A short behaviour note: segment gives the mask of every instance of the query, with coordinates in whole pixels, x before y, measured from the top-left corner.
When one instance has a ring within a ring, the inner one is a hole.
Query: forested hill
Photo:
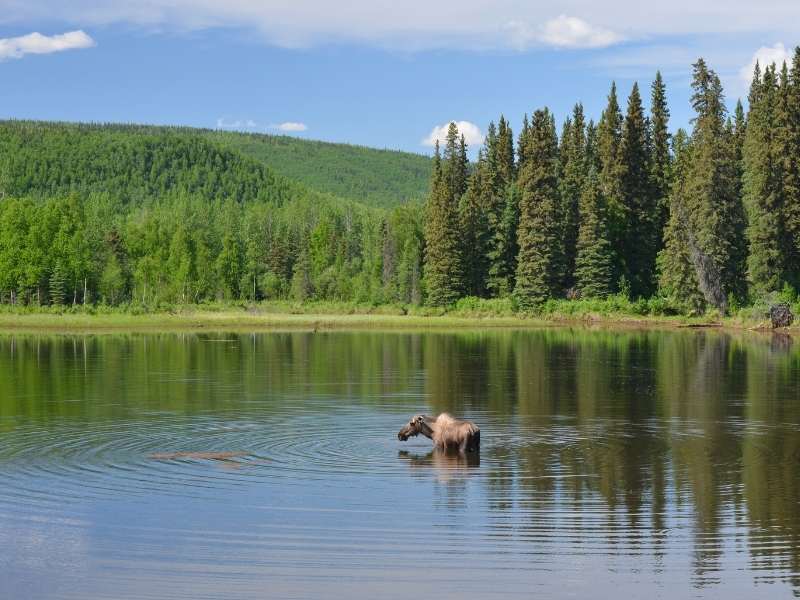
[[[165,303],[202,302],[215,299],[353,299],[363,302],[421,302],[422,214],[419,204],[407,203],[386,210],[314,189],[286,177],[201,131],[187,129],[0,121],[0,304],[51,305],[107,303],[157,307]]]
[[[258,160],[277,172],[293,180],[301,182],[314,189],[361,202],[371,206],[392,207],[408,200],[421,200],[427,196],[433,163],[429,157],[411,153],[358,146],[297,139],[292,137],[213,131],[206,131],[206,135],[226,146]]]
[[[109,126],[19,121],[0,121],[0,183],[6,196],[47,197],[77,192],[83,195],[95,192],[106,193],[123,202],[137,202],[187,195],[205,200],[267,201],[281,205],[288,200],[318,194],[277,174],[260,162],[217,144],[187,129],[156,128],[132,126]]]
[[[303,140],[288,137],[236,133],[178,127],[84,124],[22,121],[0,121],[0,156],[7,166],[5,186],[7,195],[48,195],[68,190],[103,191],[128,199],[140,199],[168,192],[183,192],[212,198],[222,196],[238,200],[255,199],[279,200],[304,194],[311,190],[352,200],[374,207],[393,207],[410,200],[422,200],[427,192],[433,162],[426,156],[395,151]]]

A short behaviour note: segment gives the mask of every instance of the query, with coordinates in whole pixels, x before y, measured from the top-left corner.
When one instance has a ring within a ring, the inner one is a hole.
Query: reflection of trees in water
[[[598,496],[604,498],[608,544],[649,551],[660,565],[669,535],[668,515],[691,503],[695,583],[702,586],[716,581],[721,565],[724,529],[742,523],[743,511],[747,511],[753,565],[800,572],[800,481],[796,472],[800,451],[800,354],[782,340],[710,332],[590,333],[550,330],[542,332],[517,332],[470,347],[472,365],[480,364],[479,352],[485,352],[487,365],[502,357],[503,373],[512,372],[502,388],[476,381],[476,372],[426,361],[431,402],[442,409],[464,405],[451,397],[469,388],[470,408],[491,407],[494,419],[517,423],[529,441],[516,440],[512,448],[491,447],[485,475],[490,510],[510,512],[534,501],[541,510],[572,508],[569,526],[590,536],[599,523],[591,520],[592,501]],[[434,339],[426,349],[426,356],[459,356],[453,346],[438,347]],[[560,442],[547,436],[563,427],[572,438]],[[548,524],[539,517],[528,526],[540,529]]]
[[[605,530],[607,546],[651,554],[657,566],[670,535],[668,517],[691,513],[696,584],[709,583],[721,567],[722,536],[734,525],[748,525],[751,564],[769,577],[771,568],[790,574],[800,573],[800,348],[786,339],[714,332],[617,332],[554,329],[446,334],[316,333],[65,336],[0,336],[0,428],[13,428],[17,418],[40,424],[67,418],[86,422],[129,418],[132,407],[186,414],[240,409],[239,401],[250,401],[249,410],[280,416],[304,409],[309,398],[345,398],[352,406],[396,406],[404,411],[425,397],[432,411],[475,415],[484,432],[481,469],[459,463],[458,457],[400,455],[413,472],[433,473],[445,509],[463,508],[469,486],[482,485],[493,535],[512,536],[522,531],[571,526],[577,544]],[[569,516],[556,523],[546,512],[558,510]],[[516,513],[526,522],[510,519]]]

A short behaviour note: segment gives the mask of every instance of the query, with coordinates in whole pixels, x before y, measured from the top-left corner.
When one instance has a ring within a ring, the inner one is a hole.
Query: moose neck
[[[420,425],[420,433],[430,439],[432,439],[433,433],[433,428],[432,426],[435,421],[436,420],[426,415]]]

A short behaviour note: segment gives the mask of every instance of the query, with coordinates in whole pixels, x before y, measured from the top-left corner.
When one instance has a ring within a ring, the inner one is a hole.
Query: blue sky
[[[746,92],[746,73],[756,55],[763,60],[781,60],[800,39],[800,3],[777,0],[754,7],[750,3],[677,0],[657,14],[647,14],[632,0],[604,3],[575,0],[543,3],[502,0],[421,1],[351,0],[345,4],[315,0],[113,0],[72,0],[67,7],[53,0],[0,0],[0,117],[154,123],[242,129],[429,153],[432,130],[452,120],[463,121],[476,147],[489,121],[504,113],[518,129],[522,115],[547,104],[561,120],[579,99],[591,117],[599,117],[612,79],[617,81],[623,101],[635,79],[647,89],[656,69],[661,68],[667,82],[674,127],[688,125],[690,62],[702,54],[721,75],[731,102]]]

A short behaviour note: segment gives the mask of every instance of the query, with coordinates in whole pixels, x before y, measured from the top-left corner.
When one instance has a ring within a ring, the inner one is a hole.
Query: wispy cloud
[[[308,130],[308,126],[304,123],[300,122],[285,122],[277,124],[270,124],[269,129],[275,130],[283,132],[303,132]]]
[[[29,54],[47,54],[76,49],[88,48],[96,46],[96,42],[82,30],[77,30],[51,36],[47,36],[36,32],[17,37],[0,39],[0,60],[17,59]]]
[[[229,119],[226,117],[222,117],[217,120],[216,127],[219,129],[254,129],[258,127],[257,123],[251,119]]]
[[[451,121],[456,124],[459,133],[463,135],[467,144],[471,146],[475,145],[479,145],[484,141],[484,136],[479,127],[473,123],[466,121]],[[427,137],[422,140],[422,144],[426,146],[433,147],[437,141],[442,145],[446,139],[450,123],[448,122],[441,125],[438,125],[433,128]]]
[[[779,42],[770,47],[766,46],[760,47],[753,55],[749,63],[741,68],[739,75],[741,80],[744,85],[749,85],[752,80],[756,63],[760,65],[762,72],[765,67],[775,63],[779,70],[785,60],[790,65],[792,57],[791,52],[785,47],[783,43]]]
[[[269,43],[289,47],[345,42],[414,50],[435,48],[490,49],[528,48],[545,45],[567,48],[596,48],[614,44],[620,40],[653,40],[659,37],[758,34],[764,39],[784,39],[797,33],[796,23],[800,21],[800,3],[795,0],[771,0],[767,11],[763,4],[746,0],[673,0],[658,7],[657,13],[642,9],[641,0],[616,0],[610,3],[591,0],[553,0],[547,3],[524,0],[411,0],[349,0],[343,3],[324,0],[294,0],[290,2],[271,0],[78,0],[11,0],[11,10],[1,10],[10,0],[0,0],[0,19],[2,23],[40,21],[76,23],[81,26],[126,23],[162,31],[175,30],[180,31],[219,27],[239,27],[256,31]]]
[[[611,46],[624,40],[622,36],[606,28],[595,26],[582,19],[562,14],[548,21],[541,26],[535,27],[525,22],[517,21],[511,21],[507,25],[512,45],[521,51],[535,45],[544,45],[557,48],[601,48]]]

